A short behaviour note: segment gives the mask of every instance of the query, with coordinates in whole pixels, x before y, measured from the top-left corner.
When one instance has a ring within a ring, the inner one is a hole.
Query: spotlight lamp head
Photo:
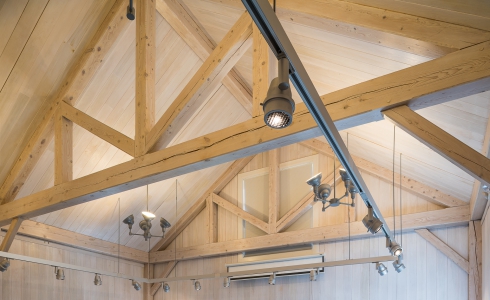
[[[143,211],[145,212],[142,212],[142,215],[145,221],[150,222],[156,217],[153,213],[147,211]]]
[[[276,278],[276,274],[275,272],[271,274],[269,278],[269,285],[275,285],[276,281],[275,282]]]
[[[102,285],[102,282],[101,278],[99,274],[95,274],[94,283],[94,285],[98,286]]]
[[[3,272],[7,271],[7,270],[10,265],[10,259],[6,258],[2,258],[0,262],[0,272]]]
[[[132,280],[132,284],[133,288],[137,291],[140,291],[141,289],[141,284],[138,282],[134,280]]]
[[[224,280],[223,286],[226,288],[230,287],[230,283],[231,281],[230,277],[226,277]]]
[[[364,217],[362,221],[364,225],[368,230],[370,233],[375,234],[380,231],[383,226],[383,223],[377,218],[374,215],[372,207],[368,207],[368,214]]]
[[[195,282],[194,280],[194,287],[196,291],[200,291],[201,290],[201,286],[200,282],[196,280]]]
[[[63,269],[59,268],[60,267],[55,267],[55,272],[57,281],[58,280],[64,280],[65,278],[64,272]]]
[[[396,272],[399,273],[400,273],[406,268],[402,261],[403,257],[403,255],[399,255],[401,256],[398,256],[397,261],[396,259],[393,263],[393,266]]]
[[[392,241],[388,239],[387,240],[387,248],[388,248],[390,253],[394,256],[400,256],[403,252],[403,250],[401,246],[395,241],[394,240]]]
[[[388,270],[383,263],[378,263],[380,262],[376,263],[376,268],[378,272],[381,275],[379,276],[383,276],[387,274],[388,272]]]
[[[339,171],[342,181],[347,182],[345,181],[349,181],[351,180],[348,174],[344,168],[340,168]]]
[[[132,229],[132,225],[134,224],[134,216],[132,213],[130,216],[126,217],[123,221],[124,224],[127,224],[130,230]]]
[[[135,19],[135,9],[133,5],[132,4],[132,0],[131,0],[129,5],[127,7],[127,18],[132,21],[133,20]]]
[[[170,291],[170,287],[168,283],[163,283],[163,289],[165,293],[168,293]]]
[[[279,59],[278,64],[278,77],[274,78],[271,83],[265,100],[263,104],[264,117],[264,121],[269,127],[279,129],[287,127],[292,123],[293,115],[295,108],[295,103],[292,98],[292,94],[289,82],[289,62],[287,58],[284,57]]]
[[[169,223],[165,218],[161,217],[160,220],[160,227],[162,228],[163,236],[164,238],[165,236],[166,229],[171,227],[170,221]]]
[[[307,184],[313,187],[317,187],[320,186],[322,177],[322,173],[318,173],[306,181]]]
[[[316,270],[314,269],[310,271],[310,281],[315,281],[317,280],[318,270]]]

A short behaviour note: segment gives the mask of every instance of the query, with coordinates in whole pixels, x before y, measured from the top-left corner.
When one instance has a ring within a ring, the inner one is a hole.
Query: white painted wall
[[[485,220],[482,224],[483,257],[482,264],[483,262],[482,277],[482,300],[490,300],[490,222],[488,218],[485,218]]]

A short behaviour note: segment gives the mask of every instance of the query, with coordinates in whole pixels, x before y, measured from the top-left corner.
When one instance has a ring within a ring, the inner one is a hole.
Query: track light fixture
[[[102,282],[101,278],[99,274],[95,274],[94,283],[94,285],[98,286],[102,285]]]
[[[201,286],[200,282],[196,280],[195,282],[194,280],[194,287],[196,291],[200,291],[201,290]]]
[[[230,277],[226,277],[224,280],[223,286],[226,288],[230,287],[231,279]]]
[[[59,268],[60,267],[55,267],[55,272],[57,281],[58,280],[64,280],[65,278],[64,272],[63,269]]]
[[[270,84],[266,98],[262,104],[264,113],[264,121],[269,127],[277,129],[285,128],[291,124],[295,107],[295,103],[293,99],[289,81],[289,60],[285,57],[283,57],[278,59],[278,77],[274,78]]]
[[[127,18],[130,20],[134,20],[135,18],[135,9],[133,5],[133,0],[130,0],[129,3],[128,7],[127,8]]]
[[[306,181],[307,185],[312,185],[315,197],[314,201],[320,201],[324,204],[322,209],[323,213],[328,207],[337,207],[342,204],[343,205],[348,205],[354,207],[355,205],[354,198],[355,200],[355,195],[358,191],[353,184],[347,173],[344,169],[340,169],[339,172],[346,188],[345,194],[339,198],[333,198],[328,201],[332,189],[330,185],[325,183],[321,184],[322,172],[316,175]],[[352,200],[351,203],[340,202],[342,199],[349,196],[349,194]]]
[[[10,259],[6,258],[2,258],[2,260],[0,262],[0,272],[4,272],[7,271],[7,270],[10,265]]]
[[[135,235],[139,235],[144,237],[146,241],[152,237],[151,230],[152,225],[151,221],[156,217],[152,212],[144,211],[146,212],[142,212],[143,220],[139,222],[139,227],[143,230],[143,234],[132,233],[132,227],[134,223],[134,215],[130,215],[123,220],[123,223],[128,225],[129,231],[129,236]],[[163,236],[155,236],[164,238],[166,229],[172,226],[167,220],[162,217],[160,220],[160,227],[162,228]]]
[[[132,280],[132,284],[133,288],[137,291],[141,290],[141,284],[138,282],[134,280]]]
[[[315,281],[317,280],[318,270],[316,269],[314,269],[310,271],[310,281]]]
[[[368,209],[368,214],[364,217],[362,221],[364,225],[370,233],[375,234],[381,230],[383,226],[383,224],[379,219],[375,217],[373,212],[373,208],[369,206]]]
[[[165,293],[168,293],[170,291],[170,287],[168,283],[163,283],[163,289]]]
[[[275,272],[271,274],[269,278],[269,285],[275,285],[276,281],[275,282],[276,278],[276,274]]]
[[[402,261],[403,257],[403,255],[399,255],[397,259],[398,260],[393,261],[393,266],[396,272],[399,273],[400,273],[406,268]]]
[[[401,246],[395,241],[389,240],[387,237],[386,242],[386,247],[388,248],[390,253],[394,256],[400,256],[403,252],[403,250]]]
[[[379,276],[383,276],[387,274],[388,273],[388,269],[385,267],[383,263],[378,263],[380,262],[376,263],[376,268],[378,272],[381,275]]]

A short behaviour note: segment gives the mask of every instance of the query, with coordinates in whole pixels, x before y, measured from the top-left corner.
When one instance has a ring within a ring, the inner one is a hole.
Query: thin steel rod
[[[335,261],[319,263],[298,265],[293,266],[270,268],[235,272],[217,273],[167,278],[161,278],[151,279],[138,277],[117,273],[110,272],[69,264],[37,258],[5,252],[0,252],[0,257],[4,257],[10,259],[34,263],[78,271],[96,274],[118,278],[131,280],[135,280],[141,283],[154,283],[169,282],[204,279],[221,278],[260,274],[278,272],[282,272],[330,267],[361,264],[393,261],[397,258],[393,256],[385,256],[366,258],[355,259]]]
[[[340,162],[345,169],[366,205],[372,207],[375,215],[384,225],[382,229],[389,240],[395,239],[361,176],[338,131],[335,126],[309,76],[278,18],[267,0],[242,0],[242,2],[277,58],[283,57],[287,57],[290,63],[290,78],[318,126],[326,138]]]

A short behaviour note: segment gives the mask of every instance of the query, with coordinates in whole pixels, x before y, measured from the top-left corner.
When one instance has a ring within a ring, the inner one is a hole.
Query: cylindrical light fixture
[[[138,282],[134,280],[132,280],[132,285],[136,291],[142,290],[141,289],[141,284]]]
[[[389,241],[389,245],[388,243],[387,248],[389,248],[389,252],[394,256],[400,256],[402,254],[403,250],[401,246],[395,241]]]
[[[275,285],[276,281],[275,282],[276,278],[276,274],[275,272],[271,274],[269,278],[269,285]]]
[[[165,293],[168,293],[170,291],[170,287],[168,283],[163,283],[163,289]]]
[[[10,265],[10,259],[6,258],[2,258],[2,260],[0,262],[0,272],[5,272],[8,268]]]
[[[94,283],[94,285],[98,286],[102,285],[102,282],[101,278],[99,274],[95,274]]]
[[[292,94],[289,82],[289,60],[284,57],[278,60],[278,76],[272,80],[266,98],[262,104],[264,113],[264,122],[270,127],[277,129],[285,128],[292,123],[293,115],[295,108],[295,103],[292,98]]]
[[[380,231],[383,225],[383,224],[378,218],[374,217],[373,209],[372,207],[368,207],[368,214],[364,217],[362,221],[364,225],[368,230],[370,233],[375,234]]]
[[[224,281],[223,286],[226,288],[230,287],[230,283],[231,281],[230,277],[226,277],[225,279],[224,277]]]
[[[396,261],[393,261],[393,266],[396,272],[400,273],[406,268],[402,261],[403,257],[403,255],[399,255]]]
[[[383,276],[387,274],[388,272],[388,270],[383,263],[376,263],[376,268],[378,272],[381,275],[379,276]]]
[[[65,278],[64,272],[63,269],[59,268],[60,267],[55,267],[55,272],[57,281],[58,280],[64,280]]]
[[[199,281],[195,281],[194,283],[194,287],[196,291],[200,291],[201,289],[201,285]]]

